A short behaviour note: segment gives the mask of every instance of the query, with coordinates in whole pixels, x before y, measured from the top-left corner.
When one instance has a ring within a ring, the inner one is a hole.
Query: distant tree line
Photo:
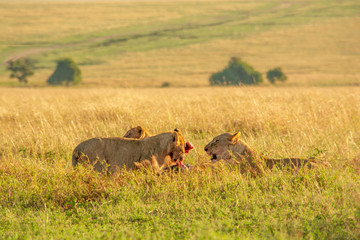
[[[56,69],[52,74],[47,80],[48,85],[64,85],[68,86],[80,83],[82,79],[81,74],[81,70],[74,61],[70,58],[58,59]],[[8,63],[7,70],[11,71],[10,78],[17,78],[20,83],[28,84],[28,77],[34,74],[35,61],[29,59],[23,58],[25,59],[21,59],[13,60]]]
[[[210,85],[227,86],[256,85],[263,82],[263,78],[261,73],[257,71],[250,65],[241,59],[236,57],[232,57],[225,68],[221,71],[212,74],[209,78]],[[78,84],[82,81],[81,72],[80,68],[77,65],[71,58],[58,59],[55,70],[47,80],[48,85],[64,85],[66,86]],[[9,62],[7,69],[11,71],[10,78],[17,78],[20,83],[28,83],[28,77],[34,75],[34,69],[35,61],[28,59],[18,59]],[[287,80],[287,77],[279,66],[270,70],[266,72],[266,77],[271,84],[275,84],[277,82],[283,82]],[[170,82],[164,82],[160,87],[170,87]]]
[[[229,62],[226,68],[221,71],[212,74],[209,79],[210,85],[229,86],[253,85],[257,85],[262,82],[263,82],[263,78],[261,73],[257,71],[250,65],[239,58],[235,57],[232,57]],[[276,67],[276,68],[269,70],[266,75],[269,82],[273,84],[277,81],[285,81],[287,78],[285,74],[282,71],[280,67]]]

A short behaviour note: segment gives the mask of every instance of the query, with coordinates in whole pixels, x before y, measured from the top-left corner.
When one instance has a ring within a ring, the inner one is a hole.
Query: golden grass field
[[[349,19],[333,20],[323,23],[307,24],[289,29],[283,29],[262,33],[239,40],[215,40],[205,43],[171,49],[163,49],[137,53],[128,53],[118,58],[109,60],[105,65],[84,67],[89,75],[84,75],[91,85],[100,84],[96,78],[101,79],[104,73],[111,74],[106,82],[100,82],[106,86],[118,85],[126,87],[160,86],[162,82],[170,81],[174,86],[207,86],[209,77],[212,73],[220,70],[225,67],[231,56],[240,56],[264,74],[267,71],[275,66],[281,66],[288,76],[289,80],[287,84],[300,86],[345,85],[353,84],[358,86],[360,82],[360,50],[358,42],[360,38],[360,31],[357,26],[360,18],[353,18]],[[150,78],[152,82],[148,83]]]
[[[0,138],[1,142],[0,183],[0,233],[7,238],[35,238],[39,239],[76,237],[84,239],[112,238],[151,239],[192,239],[196,238],[217,239],[250,238],[255,239],[269,238],[281,239],[296,238],[357,239],[360,235],[360,195],[359,160],[352,160],[360,151],[360,89],[356,87],[307,88],[301,87],[251,87],[247,88],[217,88],[127,89],[72,89],[64,88],[24,89],[0,88]],[[203,148],[213,137],[224,132],[241,132],[245,141],[256,150],[269,157],[313,157],[328,161],[333,167],[329,169],[315,169],[310,172],[291,173],[276,170],[256,179],[217,163],[213,170],[156,176],[150,172],[123,171],[113,176],[105,176],[82,168],[74,170],[71,164],[72,151],[81,141],[97,136],[122,136],[131,125],[142,125],[154,134],[172,130],[176,127],[182,131],[186,141],[192,142],[195,147],[186,157],[185,163],[197,166],[210,161]]]
[[[236,56],[242,58],[265,76],[267,70],[280,66],[288,76],[287,85],[318,85],[358,85],[360,81],[359,64],[360,49],[359,47],[360,31],[358,27],[360,7],[357,0],[340,1],[301,1],[294,3],[286,3],[280,0],[252,2],[220,1],[166,1],[154,2],[110,1],[106,2],[90,1],[71,2],[66,1],[28,2],[21,1],[11,2],[0,2],[0,62],[19,56],[25,55],[39,61],[35,75],[29,78],[30,86],[44,86],[47,79],[54,70],[56,60],[62,57],[70,57],[80,64],[83,75],[83,86],[136,87],[159,87],[164,82],[170,82],[171,86],[182,87],[209,86],[208,79],[211,74],[224,68],[231,57]],[[0,65],[0,84],[6,86],[16,84],[16,79],[9,79],[9,72],[5,71],[5,65]]]
[[[281,0],[263,1],[215,1],[165,0],[154,1],[91,0],[71,1],[63,0],[0,1],[0,239],[11,239],[360,239],[360,233],[360,30],[360,2],[356,0],[337,1],[327,0],[286,2]],[[156,176],[152,171],[122,171],[112,176],[100,174],[85,167],[74,169],[71,164],[72,151],[80,142],[93,137],[123,136],[130,126],[144,126],[153,134],[180,129],[186,139],[196,147],[186,157],[184,162],[196,166],[202,166],[210,161],[203,148],[214,137],[225,132],[241,132],[243,140],[263,155],[272,158],[299,157],[327,160],[332,168],[290,172],[276,169],[256,178],[222,162],[202,171],[173,172]],[[264,75],[271,68],[280,66],[288,77],[288,81],[271,86],[267,81],[255,87],[209,87],[208,79],[211,73],[222,70],[232,56],[240,57]],[[69,56],[79,64],[83,79],[80,85],[73,87],[46,87],[46,80],[54,70],[56,59]],[[28,85],[17,83],[6,69],[6,62],[17,57],[27,57],[37,61],[35,75],[30,77]],[[170,82],[170,88],[159,88],[163,82]]]
[[[198,155],[205,157],[203,147],[215,136],[223,132],[233,132],[240,131],[244,133],[244,140],[259,151],[275,157],[286,157],[291,156],[310,157],[315,148],[325,151],[321,157],[327,158],[336,164],[353,158],[359,150],[360,130],[360,89],[356,87],[330,88],[255,88],[210,88],[188,89],[184,88],[172,89],[62,89],[1,89],[1,106],[0,110],[2,147],[4,151],[16,152],[23,148],[34,153],[59,152],[66,153],[69,158],[73,148],[82,140],[96,136],[122,136],[131,125],[142,125],[154,134],[172,130],[177,127],[182,130],[186,138],[194,143],[197,150],[190,157],[191,164],[196,163]],[[65,159],[64,165],[71,164]]]

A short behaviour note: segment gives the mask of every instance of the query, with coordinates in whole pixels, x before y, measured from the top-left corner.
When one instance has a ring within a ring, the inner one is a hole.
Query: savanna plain
[[[0,239],[290,239],[360,239],[360,55],[359,38],[360,5],[358,1],[198,1],[160,1],[155,3],[147,1],[21,1],[0,1],[0,109]],[[241,132],[242,139],[263,155],[276,158],[295,157],[327,160],[333,167],[294,171],[273,170],[257,177],[246,174],[222,161],[201,171],[186,171],[155,174],[151,171],[122,170],[113,175],[104,175],[81,166],[75,170],[71,164],[71,152],[81,141],[94,137],[123,136],[130,126],[144,126],[153,134],[180,129],[186,140],[196,147],[186,157],[184,162],[198,167],[211,161],[202,148],[214,137],[224,132]],[[210,74],[223,68],[231,56],[239,56],[264,74],[271,67],[281,66],[289,78],[287,82],[274,85],[265,82],[254,87],[210,87],[207,80]],[[45,83],[59,57],[71,57],[78,62],[83,73],[83,84],[73,87],[47,87]],[[27,86],[8,78],[5,62],[19,57],[28,57],[37,61],[37,67]],[[171,83],[169,88],[159,88],[164,81]]]

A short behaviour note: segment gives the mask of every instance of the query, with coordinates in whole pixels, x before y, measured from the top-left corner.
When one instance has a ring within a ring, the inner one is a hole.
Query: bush
[[[10,78],[17,78],[19,82],[28,83],[27,77],[30,76],[32,76],[34,73],[33,68],[34,62],[28,59],[20,59],[16,60],[11,60],[8,65],[6,70],[10,70],[12,72],[10,76]]]
[[[170,87],[170,82],[163,82],[161,86],[163,88]]]
[[[235,57],[232,57],[229,62],[228,66],[222,71],[212,74],[209,79],[210,85],[248,85],[256,85],[263,81],[262,74],[254,70],[255,69],[240,59]]]
[[[274,84],[276,80],[277,81],[281,81],[283,82],[287,80],[287,76],[283,73],[280,67],[278,67],[273,69],[272,69],[267,72],[267,78],[270,82],[270,83]]]
[[[51,75],[47,81],[48,84],[53,85],[61,85],[65,83],[66,86],[69,86],[70,83],[75,84],[77,84],[81,82],[81,71],[77,65],[73,60],[69,58],[64,58],[66,59],[61,59],[57,61],[57,65],[56,69],[52,75]]]

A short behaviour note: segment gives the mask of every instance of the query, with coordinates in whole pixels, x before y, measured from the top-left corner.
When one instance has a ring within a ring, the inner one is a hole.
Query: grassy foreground
[[[68,239],[72,238],[91,239],[229,239],[240,238],[259,239],[263,238],[286,239],[311,238],[330,239],[360,239],[360,190],[359,163],[352,160],[360,150],[360,88],[246,88],[152,89],[0,89],[0,222],[0,237],[7,239]],[[265,155],[275,157],[315,157],[329,161],[334,166],[330,169],[316,169],[310,172],[293,173],[278,171],[273,171],[262,177],[252,178],[220,163],[214,169],[201,172],[189,172],[158,176],[147,172],[123,171],[113,176],[103,176],[83,168],[73,170],[71,164],[71,152],[78,143],[93,136],[122,136],[130,125],[140,125],[147,128],[154,134],[171,130],[176,127],[181,129],[185,138],[193,143],[195,148],[187,157],[186,162],[195,165],[209,160],[202,147],[215,136],[226,131],[232,132],[241,131],[246,142]]]

